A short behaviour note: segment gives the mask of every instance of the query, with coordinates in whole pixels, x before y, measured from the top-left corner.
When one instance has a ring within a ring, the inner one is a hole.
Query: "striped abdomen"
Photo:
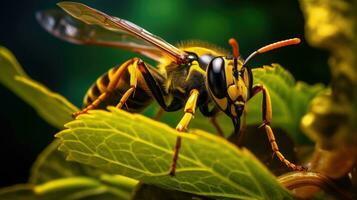
[[[136,90],[133,97],[132,95],[127,101],[126,104],[130,112],[140,112],[150,104],[152,100],[152,94],[148,89],[144,80],[140,74],[138,74],[138,81]],[[114,67],[97,79],[97,80],[89,89],[84,99],[84,107],[89,105],[103,93],[106,92],[110,81],[113,80],[113,75],[119,67]],[[130,75],[127,70],[120,79],[119,83],[116,88],[110,92],[110,96],[100,103],[97,109],[104,109],[108,106],[116,106],[119,102],[122,96],[130,87]],[[125,105],[121,108],[127,110]],[[152,71],[156,72],[156,70],[149,70]]]

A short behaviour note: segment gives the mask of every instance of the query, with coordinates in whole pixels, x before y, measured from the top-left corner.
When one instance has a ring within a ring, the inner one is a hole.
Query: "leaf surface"
[[[186,199],[203,200],[212,200],[214,199],[202,196],[198,196],[194,194],[186,193],[175,190],[167,190],[156,186],[144,184],[139,184],[133,196],[132,200],[150,200],[157,199],[157,200],[161,199],[180,200]]]
[[[56,135],[62,142],[60,149],[67,154],[67,159],[97,167],[110,173],[119,174],[161,187],[206,196],[230,199],[249,199],[292,198],[287,190],[281,187],[274,176],[246,149],[238,149],[224,139],[196,129],[190,134],[180,134],[183,138],[175,178],[168,175],[170,165],[173,153],[174,145],[178,132],[166,125],[137,114],[131,114],[124,111],[109,107],[111,112],[96,110],[92,111],[88,114],[79,116],[76,120],[66,124],[67,129],[62,131]]]
[[[300,127],[301,119],[307,111],[310,101],[320,92],[325,88],[321,85],[323,84],[309,85],[303,82],[296,82],[291,74],[278,64],[274,64],[271,66],[265,66],[262,68],[257,68],[253,69],[254,80],[254,84],[263,84],[268,90],[270,94],[272,102],[273,116],[271,125],[274,127],[279,127],[284,129],[297,144],[305,144],[311,142],[301,131]],[[248,107],[247,124],[262,124],[262,94],[257,94],[248,102]]]
[[[133,191],[135,187],[138,183],[138,181],[123,176],[111,174],[106,173],[100,170],[94,168],[90,166],[71,161],[66,161],[64,153],[57,150],[60,143],[60,140],[55,140],[39,155],[34,164],[32,168],[30,177],[29,182],[35,186],[48,184],[57,180],[71,180],[72,177],[74,181],[77,178],[85,177],[94,181],[98,182],[98,187],[102,188],[101,197],[108,195],[113,195],[119,197],[122,199],[130,199]],[[97,187],[93,188],[93,192],[97,191]],[[88,191],[88,197],[92,197],[89,193],[89,188]],[[54,188],[60,190],[62,188]],[[92,196],[97,197],[96,194]]]
[[[0,82],[4,85],[11,90],[22,99],[33,107],[37,111],[40,116],[50,124],[62,130],[64,124],[72,120],[71,114],[79,109],[62,96],[57,93],[51,91],[46,87],[40,83],[37,82],[28,77],[16,59],[10,51],[5,48],[0,46]]]
[[[85,177],[72,177],[68,178],[65,178],[53,180],[42,184],[37,185],[29,184],[25,184],[12,186],[0,189],[0,200],[93,200],[97,199],[106,200],[111,200],[115,199],[122,200],[127,200],[130,196],[127,194],[120,191],[104,185],[99,181],[91,178]]]

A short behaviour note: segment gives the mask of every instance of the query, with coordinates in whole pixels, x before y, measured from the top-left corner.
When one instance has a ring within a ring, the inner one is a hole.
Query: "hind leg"
[[[136,85],[137,77],[135,72],[137,71],[137,64],[138,62],[142,62],[141,60],[137,58],[133,58],[121,65],[114,73],[111,77],[112,77],[107,87],[105,92],[104,92],[96,99],[90,104],[83,109],[83,110],[73,113],[72,116],[75,117],[81,114],[87,113],[89,110],[96,109],[100,103],[104,101],[111,96],[111,94],[117,87],[121,77],[128,69],[130,73],[130,88],[123,96],[126,95],[125,99],[120,100],[122,101],[126,100],[135,89]],[[130,95],[128,92],[130,90]]]

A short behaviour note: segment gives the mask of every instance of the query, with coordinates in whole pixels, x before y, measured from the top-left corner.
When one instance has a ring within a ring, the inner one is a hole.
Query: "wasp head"
[[[263,53],[279,48],[300,43],[300,39],[298,38],[287,39],[264,46],[250,54],[244,62],[240,58],[238,43],[233,38],[228,41],[233,50],[233,58],[223,57],[216,57],[212,59],[207,68],[206,74],[206,85],[208,92],[217,106],[219,108],[225,113],[232,118],[235,125],[236,130],[239,130],[239,119],[243,112],[246,103],[251,96],[252,84],[253,79],[251,70],[246,66],[247,62],[257,55]]]
[[[218,107],[235,121],[239,120],[239,119],[243,112],[245,105],[249,98],[252,82],[252,77],[251,70],[247,67],[243,65],[243,61],[239,59],[239,51],[237,42],[234,39],[229,41],[233,48],[233,58],[223,57],[215,57],[209,64],[207,68],[206,84],[210,95]]]
[[[231,59],[223,57],[215,57],[210,63],[207,68],[206,84],[210,95],[218,107],[225,113],[232,118],[239,118],[242,114],[246,102],[248,101],[251,84],[251,71],[247,67],[243,67],[242,62],[237,59]]]
[[[240,118],[243,113],[246,103],[250,97],[250,93],[252,85],[252,73],[250,69],[244,65],[242,60],[239,57],[239,50],[237,42],[232,38],[229,42],[233,48],[233,57],[216,57],[212,59],[207,68],[206,75],[206,85],[208,92],[219,109],[221,110],[232,119],[235,127],[235,131],[238,132],[240,125]]]

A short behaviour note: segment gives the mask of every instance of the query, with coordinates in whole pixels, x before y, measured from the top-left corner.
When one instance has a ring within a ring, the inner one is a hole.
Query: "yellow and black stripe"
[[[138,82],[136,90],[134,95],[129,98],[126,102],[126,106],[123,106],[123,108],[131,112],[140,112],[150,104],[152,100],[152,93],[148,88],[146,83],[140,73],[138,73]],[[84,98],[83,108],[89,105],[99,97],[102,93],[107,92],[108,85],[113,79],[115,73],[119,67],[114,67],[104,74],[98,78],[94,84],[90,87]],[[123,95],[130,87],[130,75],[129,71],[125,71],[116,87],[113,91],[109,92],[109,96],[100,103],[97,108],[100,109],[104,109],[108,106],[115,106],[119,103],[120,99]],[[149,72],[152,73],[158,81],[164,80],[157,70],[151,67]]]

